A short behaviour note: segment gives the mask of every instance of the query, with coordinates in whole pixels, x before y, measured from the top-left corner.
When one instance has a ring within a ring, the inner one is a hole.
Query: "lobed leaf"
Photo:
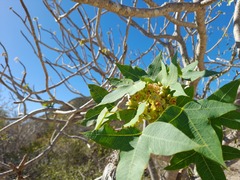
[[[196,151],[208,158],[222,165],[223,166],[225,166],[222,155],[221,144],[215,131],[209,122],[209,118],[215,118],[233,110],[237,108],[233,104],[224,103],[216,101],[210,101],[204,100],[202,101],[197,102],[199,103],[193,102],[191,102],[187,104],[183,107],[188,117],[189,121],[189,125],[191,130],[194,135],[194,139],[193,140],[197,143],[202,145],[200,148],[196,149]]]
[[[187,95],[184,90],[182,86],[179,82],[177,82],[175,83],[170,85],[170,89],[176,92],[173,93],[174,96],[187,96]]]
[[[190,138],[194,138],[194,136],[189,126],[189,121],[187,115],[183,110],[183,109],[177,106],[170,106],[163,112],[157,121],[165,122],[170,123],[180,130],[181,131]]]
[[[167,156],[175,154],[179,152],[191,150],[197,148],[199,145],[194,142],[179,130],[172,125],[168,123],[160,122],[155,122],[146,127],[143,131],[141,137],[137,138],[131,143],[134,149],[128,152],[122,152],[120,156],[120,160],[119,164],[117,168],[117,172],[116,177],[120,180],[124,180],[141,179],[144,170],[147,166],[148,161],[151,153],[159,155],[165,155]]]

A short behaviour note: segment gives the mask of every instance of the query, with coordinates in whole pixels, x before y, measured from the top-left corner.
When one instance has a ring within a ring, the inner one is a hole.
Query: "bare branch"
[[[107,0],[74,0],[75,2],[87,4],[100,8],[103,8],[107,10],[115,13],[122,16],[129,17],[129,16],[134,17],[148,18],[151,17],[163,16],[166,15],[171,12],[181,12],[185,11],[192,12],[196,11],[203,7],[208,5],[211,3],[215,2],[217,0],[211,0],[205,1],[201,3],[188,3],[184,2],[178,3],[166,3],[162,5],[159,7],[147,9],[141,8],[136,8],[127,6],[117,3]]]

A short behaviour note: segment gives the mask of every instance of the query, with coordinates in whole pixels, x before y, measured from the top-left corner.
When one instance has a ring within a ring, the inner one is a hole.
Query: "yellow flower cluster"
[[[176,105],[176,97],[174,97],[170,94],[170,90],[169,87],[165,87],[163,86],[159,83],[148,83],[145,87],[145,88],[131,96],[130,96],[129,100],[126,105],[130,109],[137,109],[140,102],[146,102],[147,104],[143,114],[140,116],[139,121],[140,123],[142,120],[146,120],[150,122],[154,122],[167,107],[171,105]]]

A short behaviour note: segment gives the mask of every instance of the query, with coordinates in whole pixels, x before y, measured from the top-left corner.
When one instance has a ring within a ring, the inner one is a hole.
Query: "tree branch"
[[[156,17],[166,15],[171,12],[180,12],[185,11],[192,12],[196,11],[205,6],[209,5],[209,4],[214,2],[217,0],[210,0],[204,3],[188,3],[184,2],[176,3],[165,3],[159,7],[151,8],[138,8],[127,6],[107,0],[74,0],[75,2],[87,4],[100,8],[103,8],[107,10],[115,13],[122,16],[129,17],[129,16],[134,17],[147,18],[152,17]]]
[[[240,49],[240,0],[237,0],[237,3],[236,3],[234,12],[233,17],[233,24],[234,22],[233,29],[233,33],[236,44],[237,50],[238,48],[238,53],[239,55],[238,56],[240,57],[240,52],[239,54]]]

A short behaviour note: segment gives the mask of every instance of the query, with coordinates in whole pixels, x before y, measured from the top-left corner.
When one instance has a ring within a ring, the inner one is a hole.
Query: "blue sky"
[[[28,72],[28,83],[37,90],[41,90],[43,87],[43,73],[41,68],[37,68],[40,64],[29,45],[20,33],[21,29],[29,38],[31,38],[18,17],[8,8],[13,7],[14,10],[22,15],[24,14],[19,1],[13,0],[0,0],[0,42],[3,43],[8,51],[9,55],[10,64],[12,68],[14,73],[17,77],[21,77],[23,70],[19,64],[13,60],[17,57],[25,64]],[[38,20],[43,27],[52,31],[56,31],[58,34],[58,28],[57,24],[43,5],[41,0],[35,0],[34,2],[31,0],[25,0],[26,5],[27,5],[30,12],[32,18],[38,17]],[[215,43],[222,34],[222,28],[226,27],[232,15],[233,9],[233,5],[229,6],[222,6],[218,9],[226,13],[221,16],[218,21],[211,23],[212,27],[210,28],[211,36],[209,36],[208,47]],[[129,37],[128,44],[133,52],[142,51],[146,50],[152,43],[142,36],[139,40],[140,35],[141,34],[134,29],[131,29]],[[103,25],[103,31],[108,31],[111,27],[115,33],[118,29],[118,25],[124,25],[121,21],[116,21],[117,17],[112,14],[109,16],[104,16],[102,20],[108,22],[107,25]],[[229,37],[219,48],[222,52],[233,45],[233,41],[232,32],[230,28]],[[75,96],[73,95],[66,95],[66,88],[62,88],[57,90],[57,95],[58,97],[62,96],[63,100],[69,100]],[[64,0],[64,6],[67,10],[75,3],[69,0]],[[88,90],[86,87],[82,87],[81,92],[84,94],[88,94]],[[146,64],[149,63],[149,56],[143,59],[145,65]],[[217,56],[217,50],[210,53],[211,57]],[[230,54],[228,53],[222,55],[223,58],[229,58]],[[81,87],[81,80],[73,80],[76,85],[78,82]],[[51,54],[47,54],[49,58],[56,56]],[[54,42],[50,40],[45,37],[50,44]],[[116,41],[119,41],[119,37],[115,37]],[[0,61],[4,61],[2,57],[0,57]],[[7,94],[4,90],[4,95],[7,96]],[[0,84],[0,89],[4,89]],[[136,19],[138,22],[143,20]],[[229,42],[229,46],[225,45]],[[42,97],[47,99],[47,97]]]

